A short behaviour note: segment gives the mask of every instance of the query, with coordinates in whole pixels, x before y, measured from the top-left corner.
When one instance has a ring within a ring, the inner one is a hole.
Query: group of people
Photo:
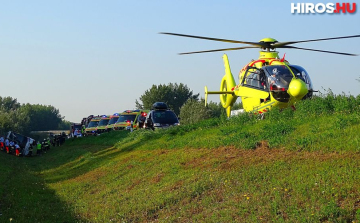
[[[30,155],[32,154],[33,147],[35,142],[35,140],[29,138],[29,139],[25,146],[21,146],[21,143],[16,140],[12,140],[8,138],[1,136],[0,139],[0,150],[9,154],[13,154],[16,156],[22,156],[23,154]]]
[[[50,138],[50,137],[44,139],[44,140],[36,142],[34,139],[28,138],[26,143],[22,143],[16,140],[8,139],[10,138],[1,136],[0,139],[0,151],[2,151],[8,154],[12,154],[16,156],[30,156],[37,155],[39,156],[45,153],[49,150],[51,146],[55,147],[56,146],[61,146],[65,141],[66,135],[64,132],[63,134],[55,135]]]
[[[10,141],[7,137],[6,140],[2,135],[0,138],[0,150],[5,152],[9,154],[15,154],[16,156],[20,156],[21,147],[20,146],[18,142],[14,140],[15,141],[11,140]]]

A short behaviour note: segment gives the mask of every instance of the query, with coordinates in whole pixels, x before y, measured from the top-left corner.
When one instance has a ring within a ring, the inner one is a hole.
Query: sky
[[[355,14],[291,14],[290,1],[286,0],[272,1],[206,0],[166,0],[137,0],[133,1],[115,0],[61,0],[55,1],[41,0],[0,0],[0,97],[12,96],[22,103],[52,105],[60,110],[61,115],[68,121],[77,122],[91,114],[96,115],[111,114],[135,108],[135,100],[153,85],[173,83],[184,83],[195,93],[204,98],[204,86],[207,85],[209,90],[218,90],[224,71],[222,58],[223,52],[188,55],[177,55],[184,52],[244,46],[240,44],[226,43],[157,34],[161,32],[168,32],[256,42],[266,37],[272,37],[282,42],[353,35],[360,35],[360,20],[359,5]],[[280,57],[286,52],[286,59],[292,64],[300,65],[308,71],[315,89],[324,92],[327,88],[338,94],[360,95],[359,70],[360,56],[354,57],[290,49],[278,49]],[[300,47],[360,54],[360,38],[304,43],[293,45]],[[238,85],[238,74],[242,67],[259,55],[258,49],[243,50],[227,52],[232,72]],[[219,96],[209,96],[209,100],[219,102]],[[296,3],[307,2],[318,3],[327,1],[292,1]]]

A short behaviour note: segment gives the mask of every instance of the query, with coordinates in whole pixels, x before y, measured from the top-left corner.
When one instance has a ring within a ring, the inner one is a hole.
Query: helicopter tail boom
[[[208,94],[221,94],[219,95],[224,94],[229,94],[234,95],[234,91],[208,91],[207,86],[205,86],[205,106],[207,106],[207,100]]]

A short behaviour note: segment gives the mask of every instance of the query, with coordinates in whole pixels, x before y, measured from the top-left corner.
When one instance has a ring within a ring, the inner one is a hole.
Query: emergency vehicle
[[[71,123],[70,128],[69,138],[70,137],[74,137],[74,133],[76,129],[81,131],[82,125],[81,123]]]
[[[113,129],[114,125],[117,121],[119,117],[119,113],[114,113],[114,114],[110,116],[110,118],[109,122],[106,127],[105,129],[109,132],[110,131]]]
[[[119,117],[117,121],[114,125],[113,129],[116,130],[130,130],[132,125],[132,129],[136,130],[134,129],[142,128],[146,118],[147,114],[150,111],[148,110],[127,110],[120,114],[119,113]]]
[[[96,128],[98,125],[102,117],[100,116],[96,116],[92,118],[88,125],[85,129],[86,136],[87,135],[96,135]]]
[[[101,119],[97,127],[96,128],[96,133],[99,134],[105,132],[106,132],[106,128],[110,120],[110,116],[108,115],[104,115],[100,117],[102,118]]]

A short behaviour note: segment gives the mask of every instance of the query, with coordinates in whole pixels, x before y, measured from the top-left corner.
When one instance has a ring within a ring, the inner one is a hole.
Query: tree
[[[61,123],[60,122],[57,129],[60,130],[66,130],[70,129],[71,123],[71,122],[64,120],[62,120]]]
[[[11,110],[15,110],[19,108],[21,104],[16,101],[18,100],[11,97],[3,97],[5,98],[0,97],[0,110],[7,112]]]
[[[192,91],[185,85],[181,83],[177,84],[170,83],[167,85],[154,85],[149,89],[145,91],[143,95],[141,95],[139,99],[141,103],[137,100],[135,102],[136,108],[141,109],[151,109],[153,104],[156,102],[165,102],[168,106],[168,107],[174,111],[176,115],[180,115],[180,109],[188,99],[193,99],[198,100],[199,94],[194,95]]]
[[[200,101],[192,99],[190,99],[181,107],[180,112],[181,123],[184,124],[192,124],[209,118],[213,118],[222,116],[226,117],[226,111],[223,107],[220,102],[216,103],[211,101],[205,107],[204,100],[205,99],[201,99]],[[235,103],[232,107],[232,110],[242,109],[242,105],[240,101],[239,103]]]
[[[205,107],[204,100],[200,100],[200,101],[193,99],[189,99],[181,108],[180,110],[181,124],[191,124],[210,118],[212,115],[212,111],[209,107]]]
[[[60,123],[64,122],[63,127],[66,126],[65,122],[60,114],[58,109],[50,105],[42,105],[22,104],[18,103],[16,99],[9,97],[0,97],[0,134],[3,135],[7,132],[11,130],[21,134],[27,135],[32,131],[41,131],[54,130],[58,129]]]
[[[32,131],[39,131],[56,130],[61,122],[63,118],[61,116],[58,109],[50,105],[41,105],[37,104],[35,105],[30,105],[30,107],[28,115],[30,118],[30,127]]]
[[[12,129],[12,124],[9,116],[8,113],[6,113],[2,111],[0,111],[0,135],[4,136],[8,131]]]

